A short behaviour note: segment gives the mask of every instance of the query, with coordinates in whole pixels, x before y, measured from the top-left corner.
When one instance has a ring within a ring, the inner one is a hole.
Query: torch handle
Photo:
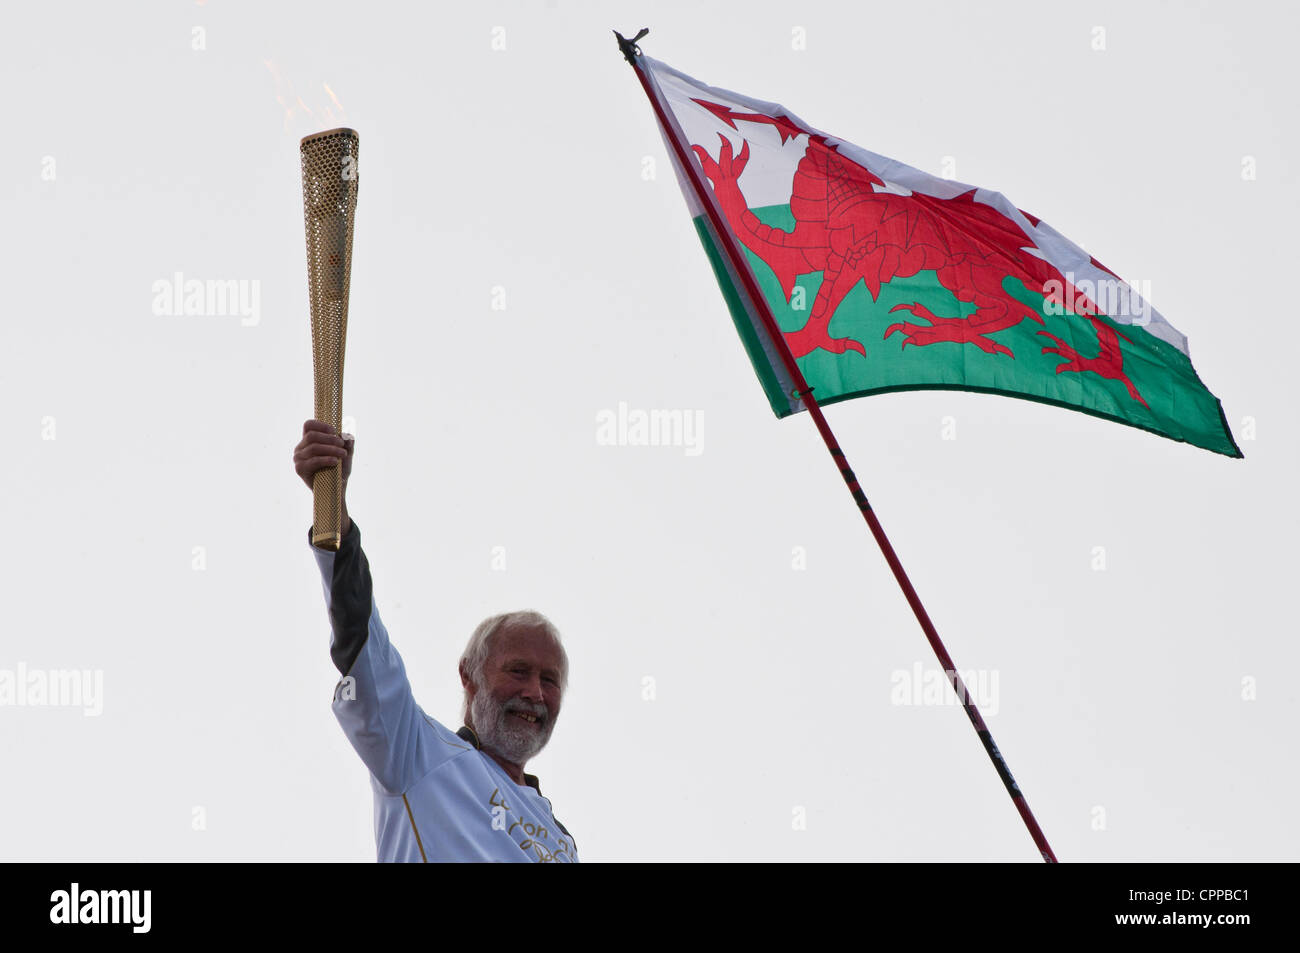
[[[313,477],[313,525],[312,544],[322,549],[337,551],[341,545],[342,501],[341,462],[317,471]]]

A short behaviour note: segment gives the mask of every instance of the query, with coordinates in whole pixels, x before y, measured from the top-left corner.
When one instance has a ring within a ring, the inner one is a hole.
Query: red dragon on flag
[[[884,339],[901,332],[904,346],[951,342],[974,345],[987,353],[1015,358],[1012,349],[989,336],[1029,319],[1043,325],[1043,316],[1003,290],[1003,281],[1012,274],[1039,293],[1051,297],[1054,287],[1067,289],[1068,300],[1081,303],[1097,334],[1098,354],[1086,358],[1060,337],[1045,330],[1036,331],[1055,342],[1041,350],[1067,359],[1055,372],[1092,372],[1123,383],[1134,400],[1147,404],[1124,371],[1119,338],[1130,339],[1095,317],[1099,309],[1049,263],[1024,246],[1024,232],[992,206],[975,200],[975,188],[946,201],[916,192],[902,195],[865,167],[842,155],[826,137],[800,126],[788,116],[738,112],[726,105],[697,98],[693,100],[735,130],[737,121],[774,126],[783,142],[802,134],[808,137],[808,147],[793,176],[789,205],[797,226],[789,232],[763,224],[750,210],[739,182],[750,156],[746,139],[738,155],[724,135],[716,159],[700,145],[692,145],[722,210],[738,239],[773,270],[789,302],[798,276],[821,271],[822,279],[805,326],[783,335],[795,359],[820,348],[838,354],[850,349],[866,356],[864,343],[851,337],[832,338],[828,327],[845,295],[861,280],[876,300],[883,284],[930,269],[958,301],[976,306],[972,314],[953,317],[935,315],[921,302],[894,305],[890,311],[906,311],[928,323],[895,322],[884,331]],[[951,226],[952,215],[960,215],[961,228]]]

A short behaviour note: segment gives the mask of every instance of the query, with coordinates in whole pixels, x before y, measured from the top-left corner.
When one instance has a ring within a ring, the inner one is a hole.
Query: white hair
[[[548,635],[559,650],[561,660],[560,685],[562,694],[567,689],[568,675],[568,660],[558,630],[550,620],[540,613],[533,610],[520,610],[489,617],[478,625],[472,634],[462,655],[460,662],[474,685],[481,689],[484,685],[483,672],[491,652],[491,642],[500,631],[514,627],[540,628]],[[467,687],[465,693],[463,718],[469,715],[469,692]]]

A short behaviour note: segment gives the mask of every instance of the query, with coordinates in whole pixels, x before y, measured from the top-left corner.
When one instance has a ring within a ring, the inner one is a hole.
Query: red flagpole
[[[688,177],[736,273],[797,389],[794,396],[803,401],[847,486],[954,689],[964,709],[1042,857],[1045,862],[1056,863],[1056,858],[939,636],[826,420],[818,403],[784,341],[783,337],[734,240],[714,205],[687,151],[677,137],[637,58],[641,54],[635,42],[649,31],[644,29],[629,41],[616,32],[620,49],[634,69],[682,168]]]

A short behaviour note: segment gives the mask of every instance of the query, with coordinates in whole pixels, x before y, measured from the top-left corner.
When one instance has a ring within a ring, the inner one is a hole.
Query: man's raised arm
[[[350,519],[346,506],[346,488],[351,469],[354,440],[339,436],[322,421],[310,420],[304,423],[303,438],[294,451],[295,470],[310,488],[315,471],[341,463],[344,498],[341,545],[337,552],[310,546],[319,568],[332,630],[331,659],[342,676],[335,690],[333,709],[353,746],[380,785],[390,793],[400,794],[448,754],[434,749],[447,747],[437,742],[414,700],[400,655],[391,643],[374,601],[369,563],[361,547],[360,528]]]

